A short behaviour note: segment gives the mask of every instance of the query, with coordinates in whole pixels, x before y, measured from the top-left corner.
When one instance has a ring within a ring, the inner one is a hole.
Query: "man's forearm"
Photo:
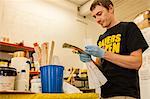
[[[130,69],[134,69],[138,70],[140,67],[142,63],[142,55],[138,54],[140,55],[123,55],[115,54],[110,52],[106,52],[104,56],[104,60],[105,59],[111,62],[120,66],[121,67],[127,68]]]

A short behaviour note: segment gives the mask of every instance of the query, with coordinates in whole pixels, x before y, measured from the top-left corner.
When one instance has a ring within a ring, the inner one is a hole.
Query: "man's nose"
[[[96,22],[99,23],[101,23],[101,19],[100,18],[96,18]]]

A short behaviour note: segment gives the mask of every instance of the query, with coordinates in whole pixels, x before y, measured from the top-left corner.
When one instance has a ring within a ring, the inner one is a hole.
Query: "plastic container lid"
[[[17,73],[15,68],[7,67],[0,67],[0,76],[16,76],[17,74]]]

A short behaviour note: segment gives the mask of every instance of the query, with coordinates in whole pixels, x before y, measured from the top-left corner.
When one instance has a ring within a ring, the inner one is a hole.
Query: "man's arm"
[[[142,49],[137,49],[139,50],[134,51],[129,55],[123,55],[115,54],[111,52],[108,52],[106,51],[103,58],[111,62],[120,66],[121,67],[127,68],[130,69],[136,69],[137,70],[141,67],[142,63]]]

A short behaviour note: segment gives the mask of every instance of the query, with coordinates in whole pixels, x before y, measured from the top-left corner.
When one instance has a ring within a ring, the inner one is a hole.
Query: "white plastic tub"
[[[15,68],[5,67],[0,67],[0,91],[13,90],[14,90],[15,79],[16,75],[17,75],[16,70]]]

